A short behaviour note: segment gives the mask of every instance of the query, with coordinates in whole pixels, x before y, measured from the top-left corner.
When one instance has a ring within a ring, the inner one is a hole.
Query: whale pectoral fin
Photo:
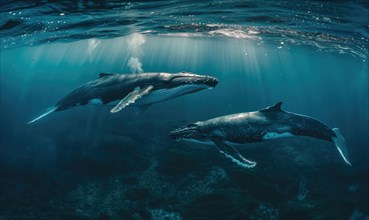
[[[348,154],[348,150],[347,149],[345,140],[343,136],[338,128],[333,128],[332,130],[336,135],[338,137],[333,137],[332,140],[336,147],[346,164],[352,166],[349,160]]]
[[[148,86],[142,89],[139,87],[137,87],[130,93],[125,97],[113,108],[112,108],[110,112],[113,113],[119,112],[119,111],[128,106],[135,103],[135,101],[139,99],[143,96],[148,94],[154,87],[151,85]]]
[[[222,153],[228,158],[229,158],[234,162],[239,165],[246,168],[251,168],[255,167],[257,163],[253,161],[248,160],[241,155],[234,147],[225,143],[224,141],[215,139],[213,141],[220,151]]]
[[[38,120],[50,114],[51,113],[55,112],[56,111],[58,107],[54,106],[47,109],[47,112],[46,112],[40,116],[28,122],[27,124],[29,124],[33,123]]]

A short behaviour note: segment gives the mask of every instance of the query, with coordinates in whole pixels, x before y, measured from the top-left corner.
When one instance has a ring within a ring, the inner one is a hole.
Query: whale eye
[[[187,127],[197,127],[197,124],[195,123],[191,123],[186,126]]]

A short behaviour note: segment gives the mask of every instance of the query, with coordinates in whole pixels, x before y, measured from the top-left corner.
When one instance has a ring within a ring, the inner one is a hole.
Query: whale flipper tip
[[[31,124],[46,116],[51,113],[55,111],[56,111],[57,107],[53,106],[55,107],[51,107],[46,110],[48,111],[38,117],[28,122],[27,123],[27,124]]]
[[[220,140],[214,139],[213,140],[214,144],[218,147],[219,151],[238,165],[245,168],[253,168],[255,167],[257,163],[253,161],[247,159],[242,155],[232,146],[227,144]]]
[[[353,166],[352,165],[349,160],[348,154],[348,150],[347,149],[345,140],[343,136],[338,128],[334,128],[331,130],[335,133],[336,137],[333,137],[332,140],[337,148],[337,149],[347,165]]]

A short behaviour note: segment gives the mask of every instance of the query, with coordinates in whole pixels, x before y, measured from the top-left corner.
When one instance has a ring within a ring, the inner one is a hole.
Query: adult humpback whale
[[[175,73],[176,74],[164,73],[123,74],[101,73],[98,79],[89,82],[77,88],[63,98],[55,105],[49,108],[47,112],[27,123],[32,123],[40,119],[53,112],[59,111],[82,105],[92,104],[93,105],[114,105],[110,112],[115,113],[128,106],[137,106],[142,112],[152,104],[160,102],[187,94],[193,93],[201,90],[214,88],[218,84],[218,79],[209,76],[199,75],[185,72]]]
[[[241,144],[264,141],[272,139],[297,135],[298,136],[308,136],[332,142],[334,143],[343,159],[349,165],[351,165],[349,161],[348,154],[345,141],[338,128],[331,129],[325,124],[311,117],[283,111],[281,108],[282,102],[279,102],[273,106],[253,112],[234,114],[189,124],[185,126],[175,130],[170,133],[170,137],[178,141],[184,140],[210,144],[215,144],[224,155],[243,167],[251,168],[255,166],[256,162],[244,158],[231,144]]]

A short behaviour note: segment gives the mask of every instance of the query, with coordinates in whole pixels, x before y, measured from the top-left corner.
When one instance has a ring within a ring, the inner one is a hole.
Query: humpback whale
[[[316,119],[311,117],[285,111],[281,109],[282,101],[272,106],[262,109],[258,111],[234,114],[215,118],[209,120],[192,123],[172,131],[169,135],[172,139],[179,141],[189,141],[206,144],[214,144],[218,147],[219,151],[234,162],[243,167],[250,168],[255,167],[257,163],[247,159],[236,150],[232,145],[237,144],[242,144],[265,141],[273,139],[294,136],[307,136],[327,141],[334,143],[339,153],[347,165],[351,165],[348,156],[345,140],[337,127],[332,129],[322,122]]]
[[[193,93],[201,90],[214,88],[218,84],[218,79],[210,76],[199,75],[187,72],[174,73],[176,74],[166,73],[153,73],[131,74],[100,73],[99,78],[82,85],[68,94],[53,106],[48,109],[44,114],[28,122],[28,124],[38,120],[53,112],[64,110],[74,107],[84,105],[109,105],[114,106],[110,111],[112,114],[118,112],[128,106],[134,106],[138,107],[141,113],[151,105],[155,103],[161,102],[187,94]]]

